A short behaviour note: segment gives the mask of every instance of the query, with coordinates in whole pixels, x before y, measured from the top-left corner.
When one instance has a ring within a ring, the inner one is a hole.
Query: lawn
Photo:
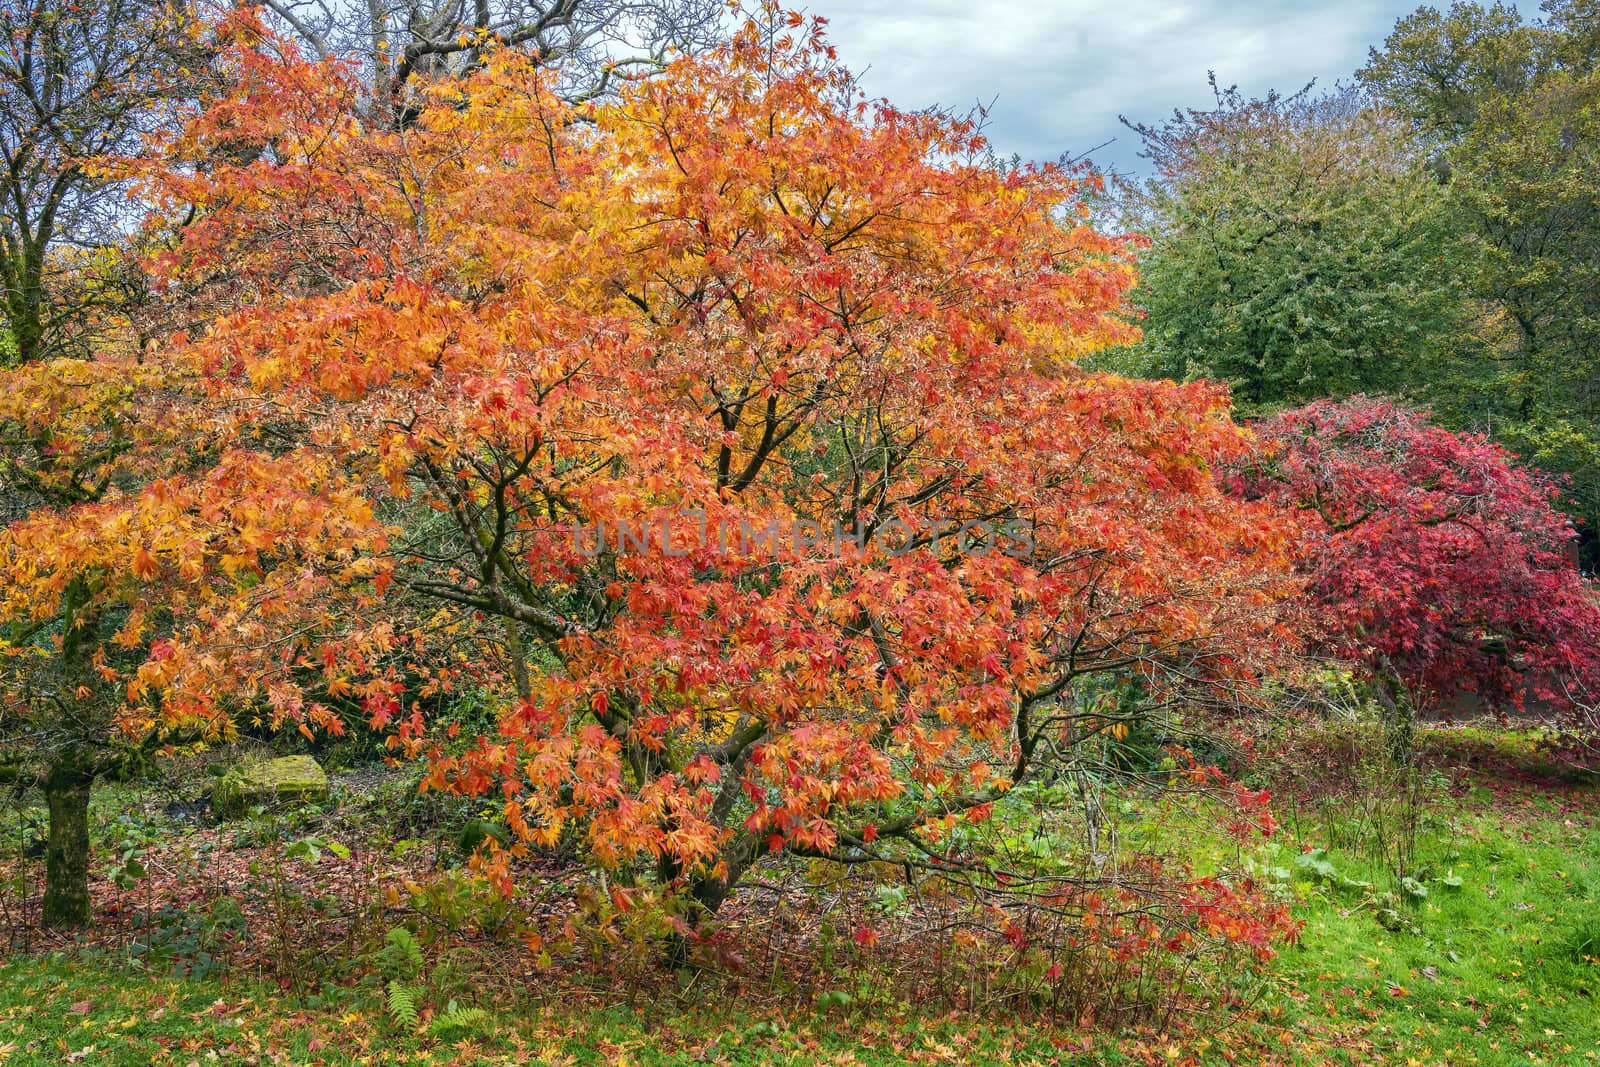
[[[1186,851],[1218,870],[1270,880],[1304,923],[1301,937],[1240,988],[1239,1002],[1157,1033],[1145,1027],[1111,1033],[1043,1012],[906,1002],[873,986],[891,964],[864,952],[842,956],[833,986],[760,987],[710,974],[656,974],[631,991],[602,971],[554,980],[524,944],[507,945],[470,930],[455,954],[433,959],[427,989],[417,986],[416,1018],[396,1009],[388,983],[397,950],[389,943],[346,954],[319,945],[329,959],[286,977],[200,924],[151,906],[136,882],[117,907],[165,919],[86,944],[41,946],[0,963],[0,1064],[284,1064],[1059,1063],[1568,1065],[1593,1062],[1600,1047],[1600,824],[1594,787],[1517,769],[1516,754],[1469,744],[1455,733],[1435,740],[1435,793],[1419,806],[1410,883],[1393,879],[1382,861],[1384,827],[1350,797],[1281,797],[1282,831],[1243,848],[1220,833],[1208,838],[1167,801],[1123,806],[1126,828],[1147,846],[1180,834]],[[255,852],[262,829],[248,825],[227,832],[192,830],[173,849],[215,850],[209,863],[227,879],[274,879]],[[350,807],[297,831],[353,832]],[[126,814],[101,820],[126,835],[142,824]],[[324,852],[323,878],[355,862]],[[125,791],[102,801],[107,809],[133,802]]]

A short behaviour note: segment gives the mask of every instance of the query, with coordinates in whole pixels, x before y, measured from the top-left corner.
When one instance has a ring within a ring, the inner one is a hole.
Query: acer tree
[[[11,787],[39,786],[50,809],[43,918],[50,925],[81,925],[89,920],[87,807],[97,778],[142,762],[160,748],[233,737],[236,718],[339,729],[339,720],[323,705],[306,699],[299,683],[333,662],[345,663],[386,646],[386,630],[350,615],[382,585],[384,529],[336,470],[303,457],[277,457],[207,433],[190,415],[181,369],[104,353],[96,360],[57,359],[0,372],[0,464],[8,485],[24,485],[33,506],[0,530],[0,770]]]
[[[0,777],[10,789],[41,788],[50,813],[44,919],[55,926],[89,920],[87,810],[93,782],[174,743],[228,737],[234,716],[306,724],[335,721],[299,694],[300,654],[333,638],[340,626],[335,585],[359,599],[358,586],[380,576],[383,528],[326,464],[285,463],[259,438],[230,431],[207,411],[194,371],[151,347],[124,312],[145,295],[139,270],[117,275],[135,259],[128,238],[140,220],[127,196],[145,138],[203,98],[220,29],[181,5],[126,3],[97,6],[7,4],[0,13],[0,250],[11,349],[0,372],[0,737]]]
[[[174,137],[161,194],[191,216],[162,267],[188,300],[213,300],[222,314],[179,348],[204,377],[219,419],[267,432],[285,456],[333,464],[403,529],[381,555],[393,572],[390,604],[430,602],[499,646],[492,659],[451,668],[504,686],[500,731],[451,757],[436,749],[428,786],[499,796],[516,842],[487,866],[508,887],[510,858],[573,833],[596,863],[679,890],[713,911],[752,865],[774,852],[932,864],[952,821],[979,818],[1014,785],[1070,762],[1079,682],[1107,671],[1200,682],[1249,674],[1276,629],[1271,603],[1291,585],[1289,527],[1274,506],[1225,494],[1212,473],[1249,450],[1218,387],[1134,381],[1076,370],[1077,357],[1128,338],[1129,248],[1089,227],[1080,177],[1054,167],[994,170],[973,122],[863,100],[814,21],[762,8],[726,46],[588,104],[565,101],[556,75],[509,49],[487,56],[484,70],[430,86],[445,101],[402,129],[363,121],[356,72],[259,47],[236,52],[239,91]],[[413,751],[430,749],[426,719],[404,693],[369,694],[371,720]],[[274,145],[272,155],[216,151],[253,140]]]
[[[1424,414],[1381,400],[1358,397],[1344,402],[1320,401],[1257,423],[1264,444],[1261,459],[1236,484],[1247,495],[1300,507],[1310,523],[1301,562],[1323,649],[1361,667],[1372,680],[1398,732],[1396,753],[1407,754],[1412,713],[1468,691],[1495,706],[1521,708],[1530,699],[1557,713],[1579,711],[1598,676],[1594,637],[1600,630],[1600,602],[1574,564],[1575,532],[1558,508],[1559,490],[1543,475],[1517,465],[1513,456],[1478,435],[1451,432],[1431,424]]]

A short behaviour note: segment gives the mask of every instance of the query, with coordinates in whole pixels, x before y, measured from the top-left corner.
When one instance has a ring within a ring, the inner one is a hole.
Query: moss
[[[233,769],[220,778],[213,792],[213,806],[220,814],[240,814],[255,806],[324,801],[329,795],[329,780],[325,771],[310,756],[298,755],[279,758]]]

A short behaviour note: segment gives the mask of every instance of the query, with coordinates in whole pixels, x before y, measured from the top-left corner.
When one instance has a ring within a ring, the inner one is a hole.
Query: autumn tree
[[[0,432],[12,446],[6,472],[27,477],[36,505],[0,531],[0,769],[9,786],[38,786],[49,809],[44,920],[49,925],[81,925],[89,920],[87,807],[97,778],[141,765],[162,748],[232,738],[237,720],[341,728],[326,706],[305,698],[300,682],[387,645],[383,625],[355,622],[359,604],[382,583],[384,528],[337,470],[301,457],[281,457],[208,432],[200,409],[189,403],[181,367],[104,354],[95,359],[59,359],[6,370],[0,378]]]
[[[1141,285],[1134,297],[1147,315],[1143,345],[1118,357],[1139,373],[1186,380],[1203,377],[1228,382],[1239,404],[1258,410],[1360,392],[1428,394],[1471,344],[1460,269],[1472,250],[1449,224],[1445,193],[1406,122],[1354,88],[1247,99],[1235,89],[1220,89],[1213,77],[1214,108],[1177,113],[1164,124],[1132,125],[1155,172],[1147,181],[1125,183],[1119,198],[1126,226],[1148,236],[1151,245],[1140,255]]]
[[[285,449],[332,463],[405,527],[390,551],[395,594],[455,608],[502,648],[477,674],[503,683],[501,729],[453,757],[437,752],[428,786],[501,797],[517,855],[572,833],[597,863],[678,889],[713,910],[761,858],[784,850],[841,860],[936,864],[941,834],[957,819],[980,819],[1009,788],[1071,761],[1080,683],[1108,672],[1202,683],[1249,673],[1275,643],[1271,601],[1289,585],[1287,529],[1275,507],[1226,495],[1212,473],[1249,450],[1217,386],[1134,381],[1076,370],[1082,355],[1129,339],[1130,247],[1087,226],[1082,178],[1052,166],[995,171],[972,122],[864,100],[814,22],[764,8],[726,46],[588,104],[565,100],[555,74],[508,49],[465,78],[431,83],[444,101],[403,128],[363,120],[356,72],[250,50],[238,54],[241,92],[174,139],[164,193],[187,216],[164,271],[229,310],[184,348],[236,425],[268,426]],[[424,717],[386,695],[367,702],[374,723],[416,750],[429,747]],[[228,162],[214,147],[254,139],[275,145],[275,158]]]
[[[1345,402],[1319,401],[1258,423],[1263,449],[1235,485],[1246,496],[1277,500],[1301,509],[1310,522],[1301,558],[1320,649],[1355,665],[1371,679],[1396,731],[1396,752],[1408,756],[1411,722],[1416,709],[1445,707],[1462,693],[1475,694],[1495,709],[1541,707],[1557,717],[1590,703],[1600,668],[1593,641],[1600,628],[1600,601],[1573,564],[1574,530],[1559,508],[1556,485],[1480,435],[1452,432],[1431,424],[1425,415],[1389,402],[1358,397]]]
[[[299,682],[322,671],[304,655],[350,636],[346,651],[384,645],[384,624],[360,627],[373,643],[363,645],[341,613],[381,581],[385,529],[328,465],[279,459],[269,439],[217,422],[195,371],[160,346],[146,348],[129,324],[92,336],[86,329],[94,297],[77,292],[19,364],[0,371],[0,690],[0,777],[10,789],[39,787],[50,811],[44,920],[54,926],[89,921],[87,812],[92,787],[103,776],[141,766],[159,749],[230,738],[238,720],[340,728],[326,706],[304,695]],[[177,9],[132,7],[116,28],[79,9],[30,8],[8,38],[14,80],[3,109],[9,123],[14,262],[61,264],[59,243],[101,241],[114,259],[137,220],[127,196],[145,136],[161,129],[162,110],[197,103],[208,69],[175,89],[161,63],[181,56],[210,58],[235,25],[193,23]],[[157,28],[177,38],[155,44]]]
[[[207,415],[194,373],[144,345],[123,311],[146,293],[125,241],[141,221],[128,194],[144,140],[205,94],[220,29],[177,5],[118,3],[93,7],[11,3],[0,9],[0,256],[12,348],[0,371],[0,752],[0,777],[10,790],[40,787],[50,812],[44,920],[53,925],[78,925],[89,919],[87,810],[95,780],[139,764],[164,745],[229,736],[233,715],[308,724],[325,719],[320,710],[288,695],[300,668],[296,654],[337,629],[335,603],[305,595],[338,575],[347,589],[379,574],[373,559],[349,562],[382,541],[382,529],[325,467],[283,466],[259,440],[225,432]]]

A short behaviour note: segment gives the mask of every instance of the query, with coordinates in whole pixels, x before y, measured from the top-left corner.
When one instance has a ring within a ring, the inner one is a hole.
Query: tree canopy
[[[1271,507],[1228,496],[1211,474],[1249,449],[1216,387],[1135,381],[1076,370],[1079,356],[1128,338],[1129,247],[1089,227],[1079,178],[1052,166],[994,170],[973,122],[862,100],[815,23],[767,15],[721,48],[588,105],[564,101],[547,71],[509,51],[436,91],[451,102],[398,129],[365,125],[349,75],[252,46],[236,52],[241,91],[200,115],[172,145],[165,194],[196,209],[165,267],[188,299],[217,299],[225,314],[168,357],[199,375],[228,431],[310,471],[336,467],[373,514],[413,517],[380,558],[422,624],[464,628],[495,646],[507,695],[499,736],[435,765],[432,785],[501,795],[518,845],[552,843],[571,824],[601,864],[651,862],[711,908],[759,857],[785,848],[843,859],[890,855],[922,863],[949,820],[974,816],[1052,757],[1052,738],[1072,726],[1074,680],[1110,669],[1200,683],[1250,673],[1277,624],[1269,604],[1290,584],[1288,530]],[[373,722],[419,744],[426,725],[406,696],[381,688],[366,697]],[[220,152],[248,140],[272,143],[272,155]],[[367,665],[334,658],[323,673],[340,678]],[[204,662],[174,644],[172,662]]]
[[[1148,236],[1151,245],[1140,255],[1141,285],[1134,297],[1146,315],[1143,347],[1131,356],[1141,372],[1187,380],[1203,377],[1228,382],[1238,403],[1251,411],[1360,392],[1426,394],[1464,341],[1466,314],[1459,266],[1471,250],[1450,227],[1445,192],[1405,123],[1352,88],[1246,100],[1236,89],[1218,89],[1214,110],[1185,112],[1160,125],[1135,125],[1156,175],[1143,183],[1125,183],[1121,200],[1125,225]]]

